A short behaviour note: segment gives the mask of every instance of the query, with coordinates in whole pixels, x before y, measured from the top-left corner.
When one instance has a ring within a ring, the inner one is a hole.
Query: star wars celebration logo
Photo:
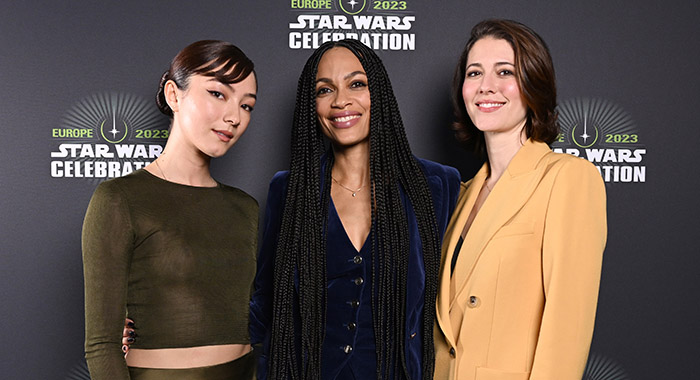
[[[643,183],[646,179],[646,167],[644,163],[646,149],[631,117],[622,109],[616,105],[601,99],[574,99],[562,103],[558,107],[561,132],[558,138],[552,145],[553,152],[566,153],[587,159],[595,165],[606,183]]]
[[[291,0],[290,9],[294,19],[289,24],[288,45],[290,49],[315,49],[325,42],[346,39],[356,39],[375,50],[414,51],[416,46],[415,35],[411,30],[416,18],[409,8],[409,1],[337,0]]]
[[[153,104],[135,96],[116,93],[92,95],[80,101],[68,111],[57,128],[51,128],[51,139],[55,149],[51,152],[50,173],[53,178],[77,178],[94,179],[98,181],[123,176],[147,165],[161,154],[169,133],[169,123]]]

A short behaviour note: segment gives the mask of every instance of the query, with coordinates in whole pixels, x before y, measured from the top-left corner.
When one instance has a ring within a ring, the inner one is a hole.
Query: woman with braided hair
[[[434,367],[433,329],[442,237],[458,194],[459,176],[455,169],[417,158],[412,155],[389,79],[382,62],[371,49],[354,39],[325,43],[309,58],[300,77],[293,125],[290,170],[277,173],[271,181],[251,310],[251,342],[263,345],[258,371],[259,379],[432,379]],[[327,151],[324,137],[331,142]]]

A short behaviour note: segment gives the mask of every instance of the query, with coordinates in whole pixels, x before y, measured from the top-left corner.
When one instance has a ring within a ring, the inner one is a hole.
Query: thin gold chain
[[[364,184],[361,186],[356,190],[354,190],[345,186],[333,177],[332,176],[332,180],[340,186],[345,189],[352,193],[352,197],[356,197],[356,193],[360,191],[365,185]]]
[[[156,165],[158,168],[161,174],[165,180],[168,180],[162,169],[159,164],[158,159],[155,160]]]

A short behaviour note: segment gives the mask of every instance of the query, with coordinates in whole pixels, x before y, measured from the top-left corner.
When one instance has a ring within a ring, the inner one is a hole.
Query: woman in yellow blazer
[[[436,356],[435,379],[484,380],[581,380],[593,331],[602,258],[606,237],[606,213],[604,184],[598,171],[588,161],[568,155],[553,153],[548,146],[559,134],[556,119],[556,90],[551,57],[544,41],[528,27],[510,20],[485,20],[474,27],[457,69],[454,86],[457,136],[487,156],[486,163],[472,180],[462,184],[462,191],[444,239],[435,331]]]

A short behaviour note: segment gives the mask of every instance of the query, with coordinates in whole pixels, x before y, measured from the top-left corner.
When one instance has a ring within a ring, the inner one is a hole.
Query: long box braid
[[[368,47],[355,39],[324,43],[309,58],[299,79],[292,134],[290,174],[275,260],[272,333],[269,374],[270,379],[321,379],[321,353],[325,330],[326,278],[326,230],[330,193],[330,173],[334,162],[330,153],[322,174],[319,161],[324,151],[324,138],[317,121],[315,83],[318,63],[325,52],[336,46],[345,47],[357,56],[367,74],[371,101],[370,126],[370,170],[372,213],[372,310],[377,360],[377,379],[409,379],[405,358],[406,290],[410,239],[405,208],[401,201],[401,189],[406,193],[417,219],[425,269],[425,285],[422,332],[423,346],[422,362],[423,380],[432,379],[434,368],[433,328],[440,261],[440,244],[431,193],[425,176],[411,152],[397,104],[388,75],[379,57]],[[294,322],[295,306],[301,318],[301,331],[297,331]],[[301,352],[296,352],[295,339],[301,335]],[[299,281],[299,291],[297,296],[294,287],[295,273]],[[321,193],[321,175],[327,184]]]

